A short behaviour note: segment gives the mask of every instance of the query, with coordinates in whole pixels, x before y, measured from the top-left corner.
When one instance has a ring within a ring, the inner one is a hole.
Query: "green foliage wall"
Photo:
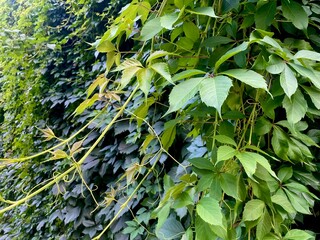
[[[44,151],[29,158],[11,158],[1,159],[2,205],[4,239],[15,236],[33,239],[55,239],[59,237],[69,239],[209,239],[315,239],[316,235],[306,223],[306,216],[320,214],[312,209],[319,199],[319,172],[320,60],[320,8],[315,1],[253,1],[133,0],[111,21],[104,1],[62,2],[41,3],[45,7],[35,11],[44,11],[36,26],[21,23],[20,30],[34,31],[33,35],[40,31],[43,37],[37,43],[48,48],[36,60],[29,73],[21,66],[22,80],[27,73],[33,84],[34,107],[30,108],[32,124],[43,118],[43,111],[49,118],[46,123],[51,127],[41,130],[50,142],[34,142]],[[3,129],[17,128],[12,119],[18,119],[19,114],[7,115],[26,106],[23,99],[31,99],[17,90],[27,87],[13,78],[17,73],[3,67],[3,98],[6,103]],[[10,134],[17,142],[5,142],[5,149],[13,149],[15,154],[22,145],[14,134]],[[25,126],[35,127],[23,120],[24,125],[14,133],[24,138]],[[23,231],[15,231],[12,226],[23,223],[29,223]],[[8,190],[8,186],[19,186],[20,192]],[[37,66],[43,70],[39,76],[35,70]],[[45,108],[39,108],[39,99],[45,104]],[[27,50],[19,48],[22,56]],[[13,19],[4,23],[20,22]],[[30,131],[30,142],[35,133]],[[35,47],[26,43],[25,48]],[[46,24],[51,28],[44,32]],[[114,1],[111,6],[120,6]],[[44,95],[40,89],[47,89]]]

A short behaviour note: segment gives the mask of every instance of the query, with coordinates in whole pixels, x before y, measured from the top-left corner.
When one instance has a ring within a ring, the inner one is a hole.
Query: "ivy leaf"
[[[186,11],[194,14],[208,16],[214,18],[218,18],[215,13],[213,8],[211,7],[198,7],[200,8],[196,8],[192,10],[186,10]]]
[[[263,212],[265,208],[265,203],[262,201],[258,199],[254,199],[247,202],[244,208],[243,215],[243,221],[253,221],[259,219],[263,214]]]
[[[232,81],[230,78],[223,76],[216,76],[218,77],[210,78],[206,78],[202,81],[201,82],[199,90],[200,90],[200,96],[202,101],[208,106],[215,107],[217,110],[220,116],[221,116],[221,108],[228,95],[230,89],[232,85]]]
[[[227,75],[231,77],[235,78],[249,85],[254,88],[260,88],[265,90],[268,91],[266,82],[262,75],[259,74],[251,70],[241,69],[232,69],[222,72],[221,74]]]
[[[282,5],[282,8],[283,16],[293,23],[293,25],[297,28],[301,30],[307,30],[308,24],[308,16],[304,9],[303,9],[302,5],[292,0],[288,1],[289,0],[283,0],[281,1]]]
[[[152,69],[158,73],[169,82],[173,84],[175,84],[172,81],[170,72],[168,64],[163,62],[158,62],[160,63],[156,63],[150,66]]]
[[[191,98],[195,96],[199,89],[199,86],[203,78],[192,78],[190,79],[185,81],[173,87],[173,88],[169,96],[169,100],[170,106],[168,111],[166,114],[176,111],[183,108]]]
[[[280,76],[280,84],[285,93],[288,97],[289,99],[295,93],[298,87],[298,83],[296,78],[292,70],[285,64],[284,69]]]
[[[196,209],[197,212],[200,217],[206,222],[210,224],[219,226],[224,227],[223,224],[223,220],[222,222],[223,217],[219,203],[216,199],[209,197],[203,197],[198,203]]]
[[[314,88],[310,87],[305,87],[305,86],[303,87],[304,89],[310,97],[312,101],[316,108],[320,110],[320,90],[317,89],[313,87]]]
[[[309,240],[314,239],[314,236],[313,236],[307,232],[302,230],[297,229],[293,229],[288,232],[287,233],[284,237],[285,240]]]
[[[295,94],[293,94],[291,100],[290,100],[286,95],[283,101],[283,106],[286,110],[288,122],[293,123],[293,124],[299,122],[305,115],[307,111],[308,106],[306,101],[303,95],[300,90],[297,90]]]
[[[141,31],[140,40],[142,41],[146,41],[152,38],[162,30],[161,21],[159,17],[157,17],[147,22],[143,27]]]
[[[219,59],[215,64],[215,70],[217,73],[218,67],[219,69],[220,65],[233,56],[241,52],[246,50],[248,48],[249,44],[248,42],[243,42],[243,43],[236,47],[228,51],[223,55],[219,58]]]

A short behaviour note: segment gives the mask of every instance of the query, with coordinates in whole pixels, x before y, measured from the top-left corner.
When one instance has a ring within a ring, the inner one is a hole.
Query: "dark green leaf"
[[[308,16],[301,4],[299,4],[296,2],[292,0],[283,0],[281,1],[282,5],[282,10],[284,17],[288,19],[295,27],[301,30],[306,30],[308,26],[308,22],[309,22]]]

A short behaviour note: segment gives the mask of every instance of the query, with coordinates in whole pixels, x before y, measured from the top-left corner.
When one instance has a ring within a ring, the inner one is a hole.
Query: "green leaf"
[[[128,68],[135,67],[142,67],[141,61],[140,63],[138,60],[132,59],[127,59],[123,61],[114,71],[121,71]]]
[[[158,73],[169,82],[173,84],[175,84],[172,81],[170,71],[167,63],[161,62],[157,63],[156,63],[150,66],[152,69]]]
[[[277,179],[278,179],[278,178],[274,171],[272,170],[270,165],[267,159],[261,155],[256,153],[250,152],[247,153],[251,156],[251,157],[255,159],[255,161],[261,165],[261,166],[267,170],[270,175]]]
[[[216,16],[213,8],[211,7],[198,7],[200,8],[196,8],[192,10],[187,9],[186,11],[194,14],[207,16],[215,18],[218,18],[218,16]]]
[[[284,239],[289,240],[309,240],[314,239],[314,236],[313,236],[307,232],[302,230],[294,229],[293,229],[288,232],[287,233],[284,237]]]
[[[140,38],[141,41],[146,41],[151,39],[152,38],[162,30],[161,22],[159,17],[157,17],[147,22],[142,28]]]
[[[179,16],[179,14],[177,13],[172,13],[170,14],[166,14],[160,18],[160,22],[162,27],[167,29],[172,30],[173,28],[173,24],[178,20]]]
[[[220,66],[220,65],[233,56],[241,52],[246,50],[248,48],[249,44],[248,42],[243,42],[243,43],[236,47],[228,51],[223,55],[219,58],[219,59],[215,64],[215,72],[217,72],[217,71]]]
[[[289,62],[288,64],[293,68],[301,75],[307,78],[319,89],[320,89],[320,72],[314,71],[316,70],[309,69],[297,64],[291,63]]]
[[[264,239],[264,236],[268,234],[271,230],[272,226],[272,221],[270,216],[267,210],[265,210],[261,219],[258,223],[256,231],[257,238],[258,240],[263,239]]]
[[[292,70],[285,64],[284,69],[280,76],[280,84],[285,93],[288,97],[289,99],[295,93],[298,87],[298,82]]]
[[[269,73],[274,74],[278,74],[284,71],[284,69],[286,65],[284,61],[282,59],[275,55],[271,55],[269,58],[269,60],[268,65],[266,69]]]
[[[210,161],[208,158],[194,158],[192,159],[188,159],[189,162],[197,168],[202,169],[209,170],[213,171],[214,170],[214,166]]]
[[[187,21],[189,22],[184,22],[183,25],[183,30],[187,38],[191,39],[194,43],[195,42],[199,39],[200,35],[199,29],[193,22]]]
[[[308,16],[301,4],[298,3],[292,0],[283,0],[281,1],[282,5],[282,8],[283,16],[289,20],[295,27],[301,30],[307,30],[308,24]]]
[[[144,93],[146,97],[149,93],[151,87],[151,83],[152,79],[154,73],[153,70],[152,70],[148,68],[143,68],[137,71],[137,79],[141,90],[144,92]]]
[[[268,35],[264,37],[261,41],[262,42],[272,46],[281,52],[283,52],[283,50],[281,46],[280,46],[278,42],[269,36]]]
[[[100,99],[99,94],[95,94],[89,99],[87,99],[80,104],[76,109],[74,112],[75,116],[76,116],[82,113],[88,108],[92,106],[96,101]]]
[[[175,139],[176,135],[176,126],[173,126],[165,130],[164,131],[161,137],[161,142],[164,149],[167,150],[170,148],[173,143]]]
[[[283,101],[283,106],[286,110],[288,122],[291,123],[296,123],[300,121],[305,115],[307,111],[308,106],[306,101],[303,95],[300,90],[297,90],[295,94],[293,95],[292,96],[291,101],[286,95]]]
[[[223,135],[217,135],[213,138],[216,140],[221,143],[225,144],[234,145],[232,146],[237,147],[237,145],[235,141],[231,138],[227,136]]]
[[[257,163],[252,155],[248,152],[242,152],[237,154],[236,155],[236,156],[239,160],[244,168],[245,171],[247,175],[251,178],[252,178],[254,173],[255,173],[257,165]]]
[[[277,6],[276,1],[270,1],[260,6],[259,7],[255,14],[254,19],[255,17],[255,23],[257,28],[264,30],[271,25],[274,20],[274,19],[276,12],[276,8]]]
[[[223,227],[223,223],[222,221],[223,217],[220,206],[219,207],[219,202],[213,198],[209,197],[203,197],[198,203],[196,209],[197,212],[200,217],[206,222],[210,224],[219,226]]]
[[[221,74],[227,75],[231,77],[235,78],[249,85],[254,88],[259,88],[264,89],[267,91],[268,91],[266,82],[262,75],[259,74],[251,70],[241,69],[233,69],[222,72]]]
[[[293,172],[292,167],[285,167],[281,168],[278,172],[278,176],[281,182],[285,182],[291,178],[293,174]]]
[[[263,214],[265,207],[265,203],[262,201],[258,199],[254,199],[247,202],[244,208],[243,215],[243,221],[253,221],[259,219]]]
[[[103,41],[101,43],[101,40],[97,47],[96,50],[102,53],[111,52],[116,50],[115,46],[110,42],[112,41],[105,40]]]
[[[217,159],[216,164],[221,161],[224,161],[230,159],[234,157],[237,151],[233,148],[229,146],[225,145],[221,146],[220,146],[217,151]]]
[[[150,55],[147,60],[146,62],[147,64],[151,62],[152,60],[157,59],[161,57],[172,55],[174,55],[174,53],[169,52],[161,50],[157,51],[156,51],[151,54]]]
[[[211,48],[214,48],[220,45],[228,44],[229,43],[234,41],[228,37],[222,36],[211,36],[213,37],[206,38],[202,44],[203,46]]]
[[[165,240],[169,240],[176,239],[184,234],[185,230],[181,223],[178,221],[173,217],[169,217],[160,228],[157,232],[156,230],[156,234],[158,238],[158,239]]]
[[[301,50],[297,52],[294,56],[294,58],[298,59],[303,58],[303,59],[307,59],[315,61],[320,61],[320,53],[308,50]]]
[[[195,226],[196,240],[211,240],[216,238],[215,233],[212,231],[211,226],[210,224],[204,221],[198,216],[197,215],[195,222]]]
[[[185,81],[173,87],[173,88],[169,96],[169,100],[170,106],[168,111],[167,114],[178,110],[183,108],[191,98],[193,98],[198,91],[199,87],[200,84],[203,79],[204,78],[192,78],[190,79]]]
[[[310,97],[312,101],[316,108],[320,110],[320,90],[317,89],[313,87],[306,87],[304,86],[303,88],[307,93]]]
[[[142,69],[141,67],[135,66],[134,67],[130,67],[123,70],[121,79],[120,80],[120,85],[121,85],[120,89],[122,89],[126,87],[129,83],[130,81],[136,74],[140,69]]]
[[[210,78],[205,78],[202,82],[201,80],[200,88],[199,86],[201,100],[208,106],[215,107],[217,110],[220,116],[221,116],[221,108],[228,95],[230,89],[232,85],[232,81],[230,78],[223,76],[216,76],[218,77]]]
[[[301,213],[304,214],[311,214],[310,209],[309,211],[308,202],[300,195],[296,195],[298,194],[294,193],[287,189],[284,189],[285,192],[293,207],[296,211]]]
[[[175,82],[179,80],[188,78],[195,75],[205,74],[206,72],[196,69],[188,69],[190,70],[186,70],[177,74],[172,77],[172,82]]]
[[[282,207],[288,214],[296,213],[295,209],[292,206],[286,195],[282,189],[279,189],[271,198],[271,199],[273,203],[278,205]]]
[[[236,176],[233,175],[228,173],[223,173],[221,174],[220,175],[220,182],[222,190],[228,195],[238,200],[240,200],[239,196],[238,195],[238,184]]]

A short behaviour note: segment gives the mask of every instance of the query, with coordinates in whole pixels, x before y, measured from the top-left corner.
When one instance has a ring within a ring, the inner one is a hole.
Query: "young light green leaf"
[[[254,199],[247,202],[244,208],[243,215],[243,221],[254,221],[260,218],[263,214],[265,207],[265,203],[262,201],[258,199]]]
[[[220,65],[233,56],[241,52],[246,50],[248,48],[249,44],[248,42],[243,42],[243,43],[236,47],[228,51],[223,55],[219,58],[219,59],[215,64],[215,71],[216,73]]]
[[[225,145],[221,146],[220,146],[217,151],[217,159],[216,164],[221,161],[224,161],[230,159],[234,157],[237,151],[233,148],[229,146]]]
[[[112,42],[107,40],[103,40],[105,41],[99,41],[101,42],[98,44],[96,49],[98,49],[96,50],[102,53],[115,51],[116,49]]]
[[[286,96],[285,97],[283,101],[283,106],[286,110],[288,122],[292,123],[296,123],[300,121],[305,115],[307,111],[308,107],[307,102],[304,97],[300,90],[297,90],[295,94],[292,95],[291,100]]]
[[[298,87],[298,82],[292,70],[285,64],[284,71],[281,73],[280,78],[280,84],[285,93],[288,97],[289,99],[295,93]]]
[[[142,67],[142,66],[141,62],[135,59],[127,59],[123,61],[114,71],[121,71],[128,68],[135,67]]]
[[[293,229],[288,232],[287,233],[284,237],[285,240],[313,240],[314,238],[314,236],[313,236],[307,232],[302,230],[297,229]]]
[[[320,90],[316,89],[318,88],[310,87],[304,87],[306,86],[303,87],[304,89],[310,97],[312,101],[316,108],[320,110]]]
[[[306,30],[308,26],[308,16],[302,5],[292,0],[283,0],[281,1],[282,5],[282,8],[283,16],[289,20],[295,27],[301,30]]]
[[[95,94],[89,99],[87,99],[80,104],[76,109],[74,112],[75,116],[76,116],[84,112],[85,110],[86,109],[92,106],[96,101],[100,99],[99,94]]]
[[[266,36],[260,41],[262,42],[272,46],[277,49],[281,52],[283,52],[283,49],[282,48],[277,41],[267,35],[268,36]]]
[[[259,74],[251,70],[241,69],[233,69],[220,73],[226,75],[235,78],[249,85],[254,88],[260,88],[265,90],[268,91],[266,82],[262,75]]]
[[[200,8],[196,8],[192,10],[186,10],[186,11],[194,14],[207,16],[215,18],[218,18],[215,13],[213,8],[211,7],[198,7]]]
[[[195,75],[205,74],[206,72],[196,69],[188,69],[190,70],[186,70],[182,72],[178,73],[172,77],[172,82],[175,82],[182,79],[188,78]]]
[[[255,173],[257,166],[257,162],[253,156],[248,152],[242,152],[237,154],[236,155],[236,156],[239,160],[242,165],[243,166],[246,173],[250,178],[253,178],[253,174]]]
[[[162,27],[167,29],[172,30],[173,28],[173,24],[177,21],[179,17],[178,13],[173,13],[169,14],[166,14],[160,18],[160,22]]]
[[[169,96],[169,100],[170,106],[168,111],[167,114],[178,110],[183,108],[191,98],[195,96],[199,89],[199,86],[203,78],[192,78],[190,79],[185,81],[173,87],[173,88]]]
[[[297,52],[294,56],[294,58],[298,59],[303,58],[303,59],[307,59],[315,61],[320,61],[320,53],[314,51],[306,50],[301,50]]]
[[[142,28],[140,38],[141,41],[146,41],[152,38],[162,30],[161,22],[159,17],[157,17],[147,22]]]
[[[312,69],[309,69],[300,65],[293,63],[289,63],[291,62],[287,63],[296,71],[302,76],[306,77],[307,78],[319,89],[320,89],[320,72],[318,72]]]
[[[206,222],[210,224],[219,226],[223,227],[223,220],[222,222],[223,216],[221,210],[221,209],[217,200],[213,198],[209,197],[203,197],[198,203],[196,209],[197,212],[200,217]]]
[[[158,73],[169,82],[173,84],[175,84],[172,81],[170,71],[167,63],[161,62],[157,63],[156,63],[150,66],[152,69]]]
[[[174,55],[174,53],[169,52],[161,50],[157,51],[156,51],[151,54],[150,55],[147,60],[146,62],[147,64],[151,62],[152,60],[157,59],[161,57],[167,56],[170,55]]]
[[[267,159],[261,155],[256,153],[250,152],[248,152],[248,156],[249,155],[258,163],[264,168],[268,171],[269,174],[275,178],[278,179],[278,178],[274,171],[272,170],[270,165]]]
[[[151,87],[151,83],[154,72],[152,69],[146,68],[141,68],[141,69],[137,71],[137,79],[141,90],[144,92],[145,96],[147,96]]]
[[[217,76],[213,78],[205,78],[202,82],[201,80],[200,88],[199,86],[201,100],[208,106],[215,107],[221,117],[221,108],[228,95],[230,89],[232,85],[232,80],[229,78],[225,76]]]
[[[121,85],[120,89],[122,89],[126,87],[129,83],[130,81],[136,74],[140,69],[142,69],[143,68],[136,66],[132,66],[134,67],[130,67],[123,70],[121,79],[120,80],[120,85]]]

